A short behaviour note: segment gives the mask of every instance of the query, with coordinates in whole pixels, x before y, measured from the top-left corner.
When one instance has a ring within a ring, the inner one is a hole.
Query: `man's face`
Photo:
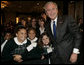
[[[46,7],[46,12],[47,16],[51,18],[51,20],[54,20],[56,17],[58,13],[58,10],[56,5],[52,3],[50,5],[49,3]]]

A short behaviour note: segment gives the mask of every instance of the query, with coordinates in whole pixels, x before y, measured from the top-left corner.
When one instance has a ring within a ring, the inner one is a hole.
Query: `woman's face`
[[[44,26],[44,22],[40,20],[39,19],[39,24],[41,27]]]
[[[32,19],[32,26],[35,25],[36,25],[36,19]]]
[[[24,42],[25,38],[26,40],[27,35],[27,31],[24,29],[20,29],[16,34],[17,37],[19,42]]]
[[[42,39],[42,41],[44,45],[48,45],[50,41],[49,42],[49,37],[46,35],[44,35]]]
[[[29,38],[30,40],[31,38],[31,40],[35,38],[36,34],[35,34],[34,30],[30,30],[28,34]]]

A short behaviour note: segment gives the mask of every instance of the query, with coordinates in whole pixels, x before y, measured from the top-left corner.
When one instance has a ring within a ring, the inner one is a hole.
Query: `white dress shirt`
[[[43,32],[44,34],[45,28],[42,29],[40,26],[39,31],[40,29],[40,36]]]
[[[55,20],[55,24],[57,27],[57,17],[53,20],[51,20],[51,30],[54,35],[53,30],[53,23]]]
[[[32,40],[28,38],[27,39],[31,41],[31,44],[28,46],[27,47],[28,52],[29,52],[37,46],[37,42],[35,42],[39,39],[36,37]]]
[[[18,41],[17,37],[15,37],[14,40],[17,45],[22,45],[27,43],[27,39],[25,39],[22,43]]]

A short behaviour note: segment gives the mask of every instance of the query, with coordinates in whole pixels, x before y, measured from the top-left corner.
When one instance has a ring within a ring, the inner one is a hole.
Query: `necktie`
[[[55,40],[56,38],[56,29],[55,20],[53,23],[53,33]]]

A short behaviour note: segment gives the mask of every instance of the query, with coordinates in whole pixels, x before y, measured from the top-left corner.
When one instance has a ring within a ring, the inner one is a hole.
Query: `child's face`
[[[34,39],[36,34],[35,34],[34,30],[30,30],[28,34],[30,40],[31,38],[31,40]]]
[[[44,26],[44,22],[40,20],[39,19],[39,24],[40,26]]]
[[[22,42],[26,39],[27,35],[27,31],[25,29],[21,29],[16,33],[17,39],[18,37],[19,42]]]
[[[42,39],[42,41],[44,45],[48,45],[49,43],[49,37],[45,35],[44,35]]]

